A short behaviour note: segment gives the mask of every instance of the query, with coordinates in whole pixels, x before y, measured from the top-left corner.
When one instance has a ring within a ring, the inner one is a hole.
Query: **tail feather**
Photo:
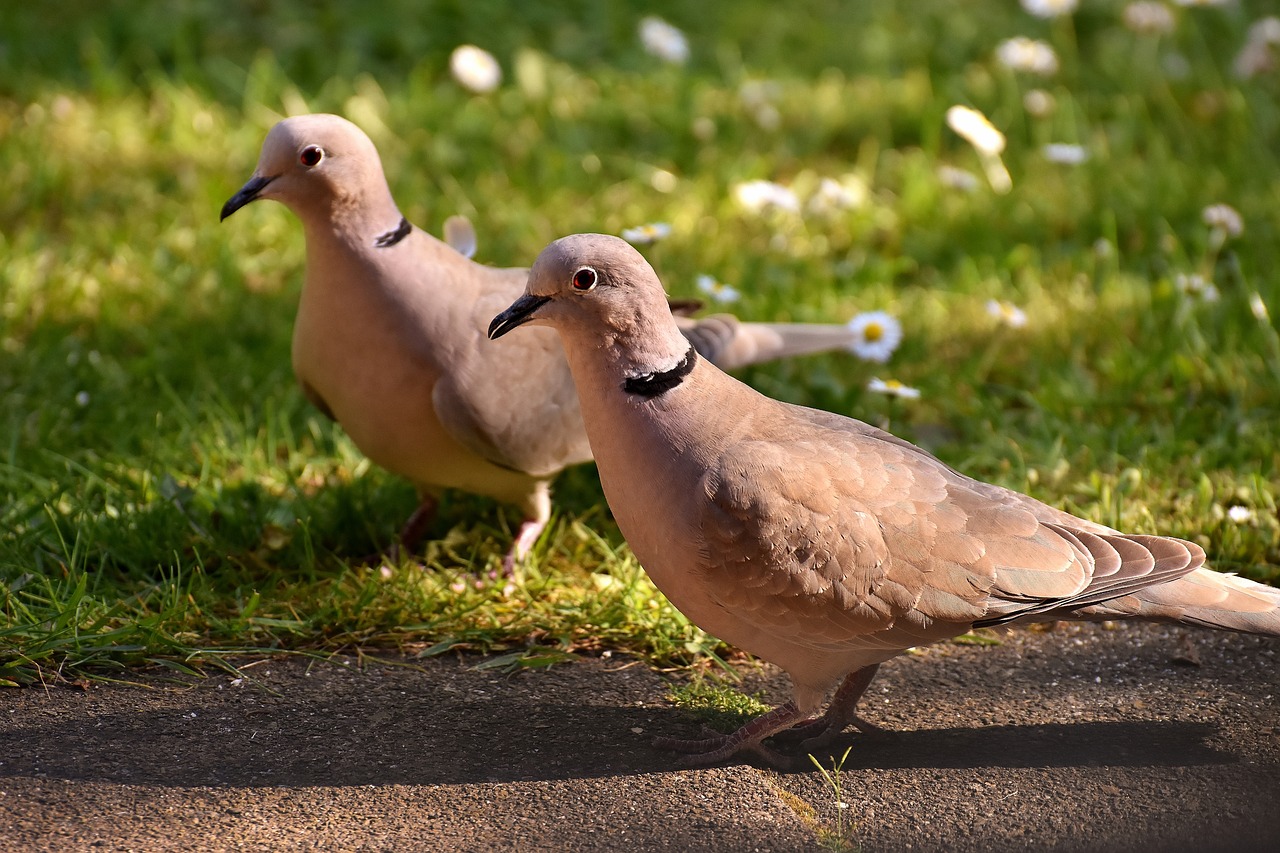
[[[1280,590],[1236,576],[1200,568],[1173,581],[1148,587],[1128,595],[1074,611],[1073,616],[1086,619],[1108,619],[1129,618],[1150,621],[1171,622],[1266,636],[1280,637]]]
[[[1116,614],[1101,616],[1093,613],[1096,607],[1108,608],[1114,601],[1141,594],[1145,589],[1164,586],[1195,571],[1205,560],[1204,550],[1194,543],[1170,537],[1100,533],[1053,523],[1043,523],[1046,527],[1068,542],[1075,551],[1080,565],[1089,567],[1086,586],[1069,595],[1024,599],[1008,594],[1007,589],[1001,596],[1009,604],[993,607],[991,616],[974,623],[975,627],[989,627],[1013,622],[1042,621],[1056,619],[1096,619],[1119,618]]]
[[[786,323],[762,323],[744,322],[731,315],[720,314],[695,319],[676,317],[682,332],[700,354],[722,369],[729,370],[768,361],[847,348],[855,338],[847,325]]]

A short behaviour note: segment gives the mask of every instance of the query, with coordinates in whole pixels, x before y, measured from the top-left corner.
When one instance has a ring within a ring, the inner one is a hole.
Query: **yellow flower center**
[[[877,323],[873,322],[866,325],[863,331],[864,336],[867,342],[872,343],[879,341],[884,337],[884,327]]]

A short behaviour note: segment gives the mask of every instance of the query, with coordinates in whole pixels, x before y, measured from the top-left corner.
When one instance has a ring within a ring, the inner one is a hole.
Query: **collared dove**
[[[1024,495],[966,477],[905,440],[848,417],[774,401],[700,359],[666,311],[663,289],[652,268],[626,242],[602,235],[576,235],[554,242],[536,259],[524,295],[490,324],[492,339],[528,322],[558,330],[579,391],[583,415],[607,500],[621,531],[657,586],[681,612],[707,632],[785,669],[793,685],[791,700],[728,735],[692,741],[663,740],[660,745],[686,753],[689,766],[712,764],[747,748],[777,758],[761,741],[793,726],[811,749],[852,725],[867,728],[854,709],[880,663],[907,649],[989,626],[1048,620],[1144,619],[1280,637],[1280,590],[1204,568],[1205,552],[1194,543],[1167,537],[1125,534],[1067,514]],[[811,718],[831,689],[839,685],[825,714]]]
[[[523,291],[527,269],[496,269],[469,261],[476,237],[466,218],[450,218],[444,229],[449,246],[408,223],[394,203],[374,144],[355,124],[331,114],[283,119],[268,132],[254,176],[221,208],[223,220],[256,199],[274,199],[287,205],[302,221],[307,245],[306,270],[292,341],[293,369],[308,400],[342,425],[359,449],[377,464],[414,482],[423,501],[401,530],[400,545],[411,546],[429,527],[441,488],[458,488],[519,506],[525,518],[506,561],[507,571],[534,543],[550,517],[549,483],[562,468],[591,459],[572,380],[556,335],[548,329],[496,347],[485,341],[486,321]],[[727,314],[695,320],[681,317],[681,327],[705,357],[725,368],[850,346],[854,334],[844,325],[742,323]]]

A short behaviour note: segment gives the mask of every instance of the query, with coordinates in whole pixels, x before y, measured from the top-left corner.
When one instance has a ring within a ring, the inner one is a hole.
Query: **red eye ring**
[[[318,165],[324,157],[324,153],[323,149],[316,145],[309,145],[302,150],[299,155],[299,161],[301,165],[309,168]]]
[[[592,290],[598,284],[598,275],[595,270],[589,267],[583,267],[573,274],[572,285],[574,289],[583,292]]]

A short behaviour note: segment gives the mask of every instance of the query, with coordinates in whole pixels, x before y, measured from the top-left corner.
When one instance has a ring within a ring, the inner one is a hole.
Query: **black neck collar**
[[[374,240],[374,246],[378,248],[386,248],[395,245],[409,235],[412,230],[412,226],[406,219],[402,217],[397,228],[380,235]]]
[[[658,396],[680,385],[693,370],[697,361],[697,353],[693,346],[690,346],[685,356],[676,366],[669,370],[651,373],[625,379],[622,387],[625,392],[647,398]]]

